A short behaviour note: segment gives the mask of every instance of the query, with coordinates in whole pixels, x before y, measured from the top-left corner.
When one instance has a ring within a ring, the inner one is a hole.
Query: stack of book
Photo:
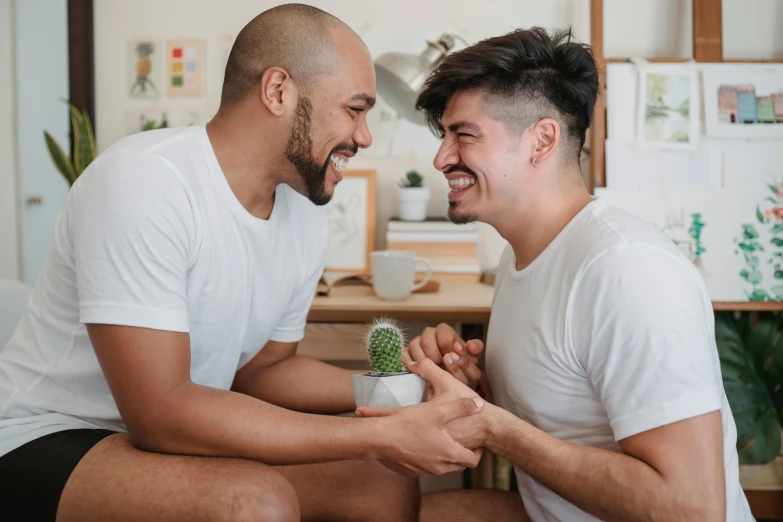
[[[387,250],[414,252],[417,256],[426,258],[432,266],[432,278],[440,282],[458,282],[462,283],[477,282],[481,280],[481,271],[477,256],[477,244],[478,232],[475,224],[457,225],[445,219],[430,219],[418,222],[392,219],[388,224],[386,236]],[[424,264],[418,263],[417,270],[420,274],[425,272]]]

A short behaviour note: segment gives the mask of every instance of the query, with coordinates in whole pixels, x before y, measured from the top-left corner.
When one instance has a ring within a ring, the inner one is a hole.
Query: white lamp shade
[[[449,47],[444,47],[441,41],[435,43],[427,41],[428,47],[418,56],[393,52],[386,53],[375,60],[376,82],[379,93],[390,106],[402,117],[417,124],[426,125],[426,120],[423,114],[415,110],[415,101],[430,74],[442,59],[449,52]]]

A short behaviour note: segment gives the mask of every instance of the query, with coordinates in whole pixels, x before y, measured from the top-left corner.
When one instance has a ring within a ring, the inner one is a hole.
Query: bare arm
[[[502,409],[491,406],[480,416],[488,418],[487,446],[494,452],[507,458],[536,480],[579,507],[603,520],[612,521],[725,521],[725,495],[721,412],[713,412],[653,429],[620,441],[620,445],[625,454],[596,448],[566,443],[533,427]]]
[[[445,425],[454,418],[480,411],[471,403],[465,406],[456,395],[453,401],[440,405],[425,405],[414,412],[382,419],[361,419],[310,415],[280,408],[243,394],[201,386],[190,381],[190,351],[189,334],[125,326],[87,324],[87,330],[101,366],[133,444],[145,450],[163,453],[247,458],[271,464],[296,464],[348,459],[387,459],[402,464],[406,469],[418,474],[441,473],[475,466],[478,460],[474,453],[462,447],[446,434]]]
[[[233,385],[232,390],[239,392],[287,409],[305,412],[326,414],[341,413],[353,411],[355,407],[351,377],[355,373],[362,372],[345,370],[311,358],[296,355],[297,343],[282,343],[271,341],[257,355],[237,372]]]

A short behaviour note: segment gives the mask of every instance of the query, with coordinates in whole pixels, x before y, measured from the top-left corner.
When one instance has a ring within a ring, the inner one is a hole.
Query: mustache
[[[330,155],[337,152],[346,151],[355,154],[358,152],[358,145],[354,143],[349,144],[342,144],[338,145],[332,149]]]
[[[462,172],[467,173],[471,175],[476,176],[476,175],[472,170],[462,163],[454,165],[446,170],[443,174],[449,174],[455,172]]]

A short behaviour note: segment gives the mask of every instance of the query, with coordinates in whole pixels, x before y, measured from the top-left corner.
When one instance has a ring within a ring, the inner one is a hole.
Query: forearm
[[[234,390],[284,408],[297,411],[326,414],[341,413],[353,411],[355,407],[351,377],[355,373],[361,372],[346,370],[308,357],[295,355],[267,367],[259,368],[251,378],[244,379],[243,385],[235,386]]]
[[[312,415],[290,411],[238,393],[205,387],[189,382],[181,385],[169,395],[154,413],[147,416],[147,426],[129,427],[131,438],[136,445],[150,451],[177,454],[245,458],[276,465],[310,463],[349,459],[376,459],[378,455],[381,432],[375,419],[371,423],[361,419]]]
[[[682,488],[672,487],[660,473],[643,461],[622,453],[564,442],[524,422],[506,411],[493,407],[493,418],[487,440],[489,449],[511,461],[534,479],[582,509],[605,521],[696,520],[688,499],[682,493]]]

